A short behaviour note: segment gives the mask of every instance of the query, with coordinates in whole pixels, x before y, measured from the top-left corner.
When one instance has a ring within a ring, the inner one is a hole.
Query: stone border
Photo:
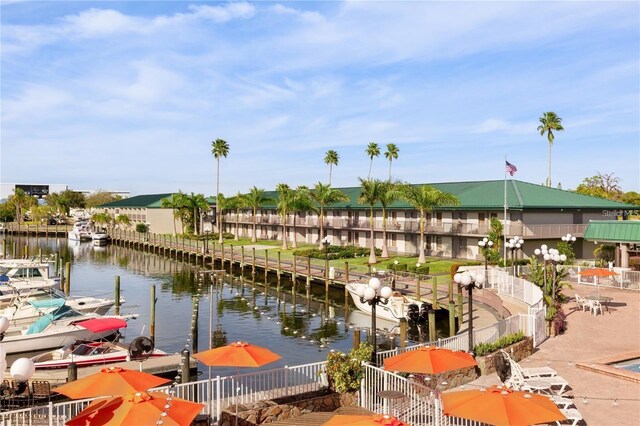
[[[609,364],[611,364],[636,358],[640,358],[640,351],[632,351],[604,357],[598,358],[588,362],[582,362],[576,363],[576,367],[586,370],[638,383],[640,383],[640,373],[638,373],[624,369],[614,367]]]

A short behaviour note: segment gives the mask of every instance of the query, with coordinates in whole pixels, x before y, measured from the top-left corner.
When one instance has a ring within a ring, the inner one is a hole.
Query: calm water
[[[330,295],[330,309],[326,309],[324,303],[324,285],[313,285],[310,299],[306,298],[305,284],[299,282],[295,293],[289,280],[283,280],[278,294],[276,279],[265,284],[263,274],[257,274],[255,282],[241,276],[227,277],[210,298],[210,286],[197,283],[196,266],[155,255],[115,246],[95,247],[90,243],[78,243],[65,239],[43,238],[7,237],[8,253],[15,240],[19,257],[27,244],[32,255],[42,248],[43,256],[58,252],[72,262],[71,283],[71,295],[83,295],[114,298],[114,276],[120,276],[122,297],[127,300],[120,313],[136,313],[140,315],[138,319],[130,321],[122,339],[127,342],[138,336],[149,334],[150,302],[150,287],[156,285],[156,346],[167,352],[179,352],[189,343],[194,302],[199,303],[198,332],[197,344],[200,351],[209,348],[210,322],[215,346],[241,340],[269,348],[283,357],[268,368],[300,364],[324,360],[331,349],[349,351],[352,345],[353,327],[367,328],[370,324],[370,317],[360,313],[352,306],[346,319],[344,315],[344,298],[342,290],[331,290]],[[399,343],[394,334],[394,324],[378,319],[379,333],[378,342],[387,347]],[[425,332],[414,327],[408,331],[411,341],[426,339]],[[438,324],[439,332],[444,338],[447,324]],[[225,370],[219,369],[215,374],[227,374]]]

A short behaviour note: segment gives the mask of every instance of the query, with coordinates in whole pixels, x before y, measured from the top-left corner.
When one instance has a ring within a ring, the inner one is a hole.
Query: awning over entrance
[[[583,238],[590,241],[621,243],[640,243],[640,221],[628,220],[623,221],[615,220],[609,221],[590,221],[584,233]]]

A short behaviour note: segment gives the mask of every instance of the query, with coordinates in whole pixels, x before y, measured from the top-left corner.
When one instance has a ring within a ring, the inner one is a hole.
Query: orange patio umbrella
[[[133,425],[154,425],[161,419],[163,426],[188,426],[205,405],[174,397],[169,400],[169,395],[161,392],[138,392],[133,394],[109,398],[102,398],[95,400],[75,417],[68,421],[65,425],[76,426],[100,426],[104,425],[117,426],[122,425],[126,426]]]
[[[578,273],[582,276],[589,276],[594,277],[594,280],[599,297],[599,288],[598,277],[608,277],[617,275],[619,274],[609,269],[601,268],[594,268],[582,270]]]
[[[228,367],[259,367],[281,359],[281,356],[267,349],[244,342],[238,341],[222,347],[212,349],[194,354],[193,357],[209,366]]]
[[[146,373],[134,370],[130,370],[119,367],[109,367],[103,369],[99,372],[75,381],[66,384],[54,389],[55,392],[63,394],[74,399],[132,394],[168,383],[171,380],[162,378]]]
[[[516,425],[530,425],[567,420],[555,404],[546,396],[518,391],[514,391],[502,386],[493,386],[488,388],[446,393],[441,395],[444,414],[450,416],[474,420],[493,425],[501,426]]]
[[[454,351],[444,348],[433,346],[422,346],[415,350],[405,352],[384,360],[384,369],[388,371],[394,371],[411,373],[432,374],[437,374],[458,369],[477,366],[477,363],[471,354],[460,351]]]
[[[410,426],[406,423],[402,422],[395,417],[379,415],[378,413],[373,415],[335,415],[328,421],[323,424],[323,426],[341,426],[345,425],[352,426]]]

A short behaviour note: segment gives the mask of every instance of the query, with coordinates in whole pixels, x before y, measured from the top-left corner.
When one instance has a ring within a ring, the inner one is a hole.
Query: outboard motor
[[[417,304],[412,303],[408,306],[407,313],[407,319],[412,322],[417,323],[419,320],[419,308]]]
[[[420,307],[419,316],[419,322],[424,322],[424,323],[428,322],[428,314],[429,312],[432,308],[432,304],[425,302],[423,302]]]

